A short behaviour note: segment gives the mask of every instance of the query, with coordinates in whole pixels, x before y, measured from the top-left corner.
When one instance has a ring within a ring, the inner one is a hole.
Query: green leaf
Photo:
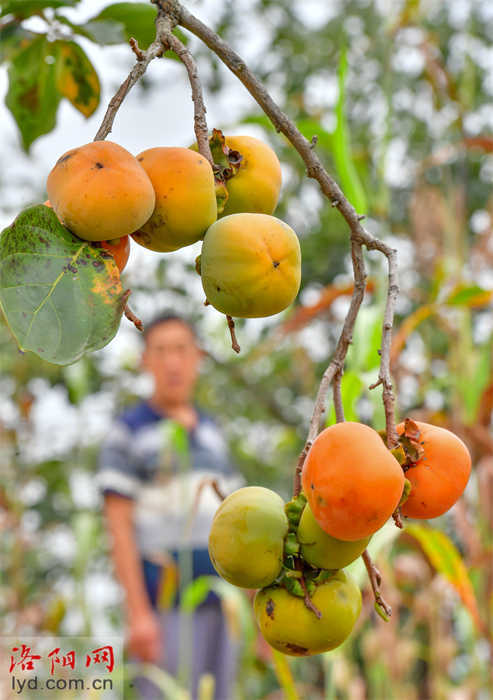
[[[380,362],[380,358],[378,351],[381,345],[382,325],[382,316],[383,310],[379,304],[372,304],[374,305],[361,308],[353,332],[353,341],[348,353],[347,360],[347,367],[356,372],[364,372],[369,371],[379,366]]]
[[[445,533],[424,525],[412,524],[406,526],[405,532],[413,537],[418,541],[431,564],[455,589],[474,620],[481,630],[482,625],[473,588],[465,565],[455,545]]]
[[[1,5],[0,16],[4,16],[9,14],[13,14],[17,17],[24,18],[37,13],[46,8],[60,8],[69,6],[71,7],[76,5],[81,0],[5,0]]]
[[[188,434],[186,428],[180,423],[174,420],[168,420],[166,423],[166,431],[167,437],[175,452],[184,460],[189,460],[189,447]]]
[[[128,41],[125,34],[124,27],[121,23],[108,20],[94,21],[90,21],[81,25],[77,25],[71,22],[64,17],[58,16],[57,19],[70,27],[74,33],[83,36],[100,45],[117,45]]]
[[[206,577],[199,577],[188,585],[184,590],[182,595],[181,604],[182,608],[187,612],[193,612],[206,598],[210,590],[210,580]]]
[[[295,680],[293,676],[289,662],[289,657],[273,648],[272,650],[272,654],[274,669],[275,672],[280,685],[283,690],[285,699],[288,700],[300,700],[300,696],[297,690]]]
[[[150,4],[126,2],[112,4],[106,7],[95,17],[90,20],[91,24],[96,23],[101,21],[118,23],[122,31],[123,39],[128,41],[132,36],[136,39],[141,49],[147,49],[155,37],[155,21],[157,13],[156,7]]]
[[[28,150],[33,141],[40,136],[52,130],[56,122],[56,113],[61,96],[57,89],[57,74],[55,50],[54,45],[46,40],[46,36],[42,35],[32,41],[23,49],[17,52],[13,57],[9,67],[9,87],[6,99],[6,103],[15,119],[20,131],[24,148]]]
[[[270,119],[266,115],[262,114],[254,114],[247,116],[242,119],[242,124],[255,124],[260,126],[267,130],[274,131],[276,130]]]
[[[368,209],[366,195],[353,161],[345,104],[345,85],[347,70],[347,54],[344,48],[340,58],[338,74],[339,80],[339,95],[336,110],[337,125],[333,135],[333,155],[341,186],[344,193],[351,203],[359,213],[366,213]]]
[[[155,38],[155,32],[156,6],[139,3],[123,2],[110,5],[105,8],[96,16],[83,25],[79,26],[77,31],[101,45],[116,44],[127,42],[132,37],[136,39],[141,49],[146,50]],[[175,28],[172,33],[179,38],[182,43],[187,44],[187,37],[179,28]],[[179,60],[177,56],[171,51],[166,51],[162,56]]]
[[[493,290],[486,290],[476,285],[469,286],[459,286],[455,288],[445,302],[448,306],[465,306],[470,308],[473,307],[483,306],[489,304],[493,297]]]
[[[20,50],[26,47],[36,35],[32,32],[25,30],[19,23],[13,22],[0,27],[0,63],[10,59]]]
[[[98,76],[92,64],[83,50],[79,45],[71,41],[57,41],[54,45],[56,56],[57,88],[60,94],[71,102],[73,106],[87,118],[97,109],[100,99],[100,84]]]
[[[0,306],[10,329],[22,351],[31,351],[50,362],[62,365],[70,364],[88,352],[104,347],[117,333],[124,306],[124,296],[117,268],[111,255],[76,237],[63,227],[52,210],[42,204],[25,210],[0,236]]]
[[[455,378],[455,386],[461,398],[463,412],[466,424],[474,424],[480,406],[484,391],[490,382],[491,372],[491,364],[492,342],[490,341],[477,348],[471,349],[468,357],[461,367]]]
[[[78,574],[77,578],[83,575],[93,554],[94,548],[94,542],[98,534],[99,526],[99,520],[94,512],[86,511],[80,511],[74,513],[72,520],[72,530],[75,538],[76,546],[76,553],[73,564],[75,570]]]

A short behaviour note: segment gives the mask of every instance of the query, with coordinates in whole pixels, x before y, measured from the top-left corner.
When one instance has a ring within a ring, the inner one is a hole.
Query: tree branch
[[[334,376],[333,383],[333,399],[335,411],[336,421],[338,423],[345,421],[341,390],[342,371],[337,371]]]
[[[373,562],[370,557],[368,550],[365,550],[362,555],[363,560],[365,564],[372,589],[374,595],[377,612],[386,620],[392,615],[392,607],[385,601],[380,592],[381,579],[381,575],[378,569]]]
[[[194,129],[197,141],[199,152],[208,160],[212,167],[214,167],[214,163],[209,144],[209,139],[208,128],[206,118],[206,109],[203,97],[202,87],[199,77],[196,63],[191,53],[179,39],[170,32],[166,36],[166,40],[169,46],[184,64],[187,71],[192,93],[192,99],[194,106]]]
[[[296,469],[295,482],[295,496],[301,489],[301,484],[296,481],[301,479],[301,474],[304,461],[308,452],[307,446],[312,444],[319,432],[321,417],[325,413],[326,399],[329,387],[336,375],[342,372],[346,355],[352,340],[352,335],[358,312],[364,297],[366,285],[366,273],[361,243],[352,240],[351,248],[354,279],[354,286],[350,306],[344,322],[342,331],[337,344],[333,359],[323,374],[316,398],[307,438]]]

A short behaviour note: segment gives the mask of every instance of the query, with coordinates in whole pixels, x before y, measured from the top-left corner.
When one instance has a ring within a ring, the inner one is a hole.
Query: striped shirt
[[[218,497],[210,487],[202,488],[198,497],[199,485],[206,479],[214,478],[223,492],[229,493],[243,485],[243,478],[232,469],[230,457],[225,439],[215,421],[209,416],[199,411],[197,426],[188,433],[184,428],[160,413],[144,401],[127,410],[112,424],[100,452],[97,482],[102,493],[116,493],[135,501],[134,522],[137,545],[142,558],[151,562],[162,562],[168,554],[175,556],[179,550],[191,550],[193,554],[193,576],[215,573],[207,552],[208,537],[213,517],[219,503]]]

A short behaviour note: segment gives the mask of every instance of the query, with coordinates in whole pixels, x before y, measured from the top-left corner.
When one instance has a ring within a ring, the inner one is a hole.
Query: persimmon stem
[[[209,143],[209,137],[206,116],[206,109],[203,97],[202,87],[199,77],[196,63],[191,53],[181,41],[174,35],[170,31],[166,36],[166,41],[168,45],[183,63],[187,71],[192,93],[192,99],[194,106],[194,129],[197,140],[198,150],[208,161],[213,168],[214,163]]]
[[[227,498],[221,489],[217,480],[213,478],[204,478],[198,483],[196,490],[193,503],[185,530],[186,536],[190,535],[198,510],[205,487],[210,487],[215,493],[220,501],[223,501]]]
[[[397,507],[393,514],[392,513],[392,517],[397,528],[403,529],[403,524],[402,520],[400,507]]]
[[[322,613],[315,605],[311,599],[309,595],[305,580],[303,574],[300,579],[300,582],[304,592],[304,603],[307,608],[313,612],[318,619],[322,619]]]
[[[231,337],[232,345],[232,349],[237,353],[239,353],[241,349],[236,337],[235,327],[235,323],[233,319],[230,315],[226,315],[227,322]]]
[[[136,56],[138,61],[146,60],[145,59],[144,52],[139,48],[138,42],[134,37],[130,37],[129,42],[130,46],[132,50]]]
[[[307,455],[312,443],[309,441],[307,441],[304,446],[302,451],[299,456],[295,472],[294,484],[293,489],[293,498],[296,498],[300,494],[301,490],[301,476],[304,463]]]
[[[322,619],[322,613],[313,602],[310,597],[304,576],[303,569],[303,562],[298,557],[295,564],[296,569],[302,574],[299,580],[304,593],[304,603],[307,608],[313,612],[318,619]]]
[[[137,329],[141,332],[145,331],[144,330],[144,325],[141,319],[132,311],[128,305],[127,301],[131,293],[131,290],[127,290],[124,294],[124,314],[127,319],[132,322]]]
[[[363,560],[365,564],[372,589],[376,605],[378,606],[387,618],[391,616],[392,612],[391,606],[385,601],[380,592],[380,586],[382,581],[380,572],[373,562],[367,550],[365,550],[362,555]]]

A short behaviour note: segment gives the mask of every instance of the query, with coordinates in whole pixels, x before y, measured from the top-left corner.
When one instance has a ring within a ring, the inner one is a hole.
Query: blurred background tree
[[[353,570],[364,590],[365,607],[357,630],[339,650],[312,659],[267,661],[257,656],[238,598],[230,606],[233,620],[248,638],[237,690],[242,698],[279,698],[279,684],[302,698],[491,698],[493,685],[493,462],[492,413],[493,179],[493,8],[489,0],[399,0],[293,3],[286,0],[206,1],[191,7],[237,49],[306,137],[317,137],[316,150],[374,233],[399,249],[401,287],[392,355],[399,414],[448,426],[468,443],[476,466],[463,499],[445,517],[400,531],[389,525],[370,547],[384,575],[384,591],[395,612],[387,625],[374,614],[372,597],[360,566]],[[148,380],[138,372],[138,333],[124,320],[116,338],[104,349],[68,367],[56,367],[18,352],[3,322],[0,326],[0,553],[2,634],[47,631],[73,635],[121,630],[119,590],[112,577],[94,482],[98,445],[113,414],[148,390]],[[241,356],[232,356],[222,315],[203,305],[203,292],[193,266],[198,244],[169,256],[152,254],[134,244],[123,282],[132,290],[132,306],[145,321],[162,308],[173,307],[197,320],[208,355],[200,385],[199,403],[221,419],[237,463],[249,482],[276,488],[285,498],[290,494],[293,468],[304,440],[318,383],[334,347],[352,293],[347,224],[306,177],[300,158],[212,54],[184,32],[201,70],[211,126],[229,133],[250,133],[270,141],[283,163],[284,187],[277,213],[300,234],[303,258],[303,283],[296,306],[282,316],[238,322]],[[11,114],[1,110],[6,135],[0,147],[0,215],[5,227],[24,206],[45,200],[45,176],[63,150],[93,138],[106,103],[134,60],[125,40],[133,33],[145,48],[154,10],[141,2],[106,10],[100,0],[4,0],[2,6],[0,82]],[[111,138],[135,152],[154,145],[189,145],[193,140],[192,111],[184,68],[166,57],[154,63],[119,112]],[[346,365],[342,386],[346,418],[385,427],[380,391],[367,388],[376,379],[385,278],[382,260],[369,253],[370,283]],[[22,91],[35,85],[39,101],[22,110]],[[60,89],[72,81],[79,90]]]

